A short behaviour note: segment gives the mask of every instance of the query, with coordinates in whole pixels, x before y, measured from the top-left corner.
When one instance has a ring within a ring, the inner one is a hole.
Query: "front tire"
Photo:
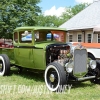
[[[47,67],[45,71],[45,81],[46,85],[49,90],[54,92],[55,91],[60,91],[61,92],[64,88],[64,86],[67,82],[66,76],[66,72],[64,71],[64,67],[59,64],[60,63],[52,62],[54,63],[50,63]]]
[[[10,62],[8,56],[5,54],[1,54],[0,57],[0,76],[4,76],[9,75],[10,71]]]

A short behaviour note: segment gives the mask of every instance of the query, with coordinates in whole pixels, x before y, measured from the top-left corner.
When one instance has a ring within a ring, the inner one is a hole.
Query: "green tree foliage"
[[[87,7],[89,5],[86,3],[82,3],[84,4],[79,4],[74,6],[74,8],[73,6],[71,10],[73,17],[75,15]]]
[[[29,25],[31,26],[35,25],[35,20],[38,15],[41,11],[40,7],[38,6],[37,5],[38,2],[39,4],[40,0],[0,0],[0,38],[4,37],[5,38],[10,38],[12,37],[12,33],[13,29],[19,26]]]
[[[37,17],[36,22],[36,26],[44,26],[57,27],[62,23],[62,20],[59,18],[55,16],[44,16],[42,13],[41,15]]]

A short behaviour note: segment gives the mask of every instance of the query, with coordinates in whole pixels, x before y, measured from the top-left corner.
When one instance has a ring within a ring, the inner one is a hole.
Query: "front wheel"
[[[45,81],[47,88],[51,91],[60,91],[58,90],[62,91],[64,88],[65,83],[66,85],[66,72],[64,71],[64,67],[57,63],[53,62],[54,63],[50,63],[47,67],[45,71],[45,75],[44,78],[45,76]]]

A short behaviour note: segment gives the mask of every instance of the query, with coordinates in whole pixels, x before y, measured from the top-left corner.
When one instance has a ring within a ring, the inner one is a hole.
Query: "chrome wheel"
[[[3,70],[3,64],[1,60],[0,61],[0,72],[4,71]]]
[[[45,79],[47,87],[52,91],[55,91],[58,87],[60,85],[59,82],[60,84],[59,74],[56,68],[52,65],[50,67],[49,65],[47,69],[46,70],[45,75]]]
[[[1,54],[0,57],[0,76],[4,76],[9,74],[10,70],[10,62],[8,56],[5,54]]]

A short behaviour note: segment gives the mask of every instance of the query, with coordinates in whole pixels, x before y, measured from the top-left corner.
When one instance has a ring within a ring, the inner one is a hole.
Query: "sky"
[[[76,5],[76,4],[83,3],[93,3],[94,0],[41,0],[41,2],[37,5],[40,6],[43,14],[46,15],[52,15],[50,16],[56,15],[57,17],[61,16],[61,14],[65,11],[65,7],[67,7],[71,6],[72,7]],[[95,1],[96,1],[97,0],[95,0]]]

